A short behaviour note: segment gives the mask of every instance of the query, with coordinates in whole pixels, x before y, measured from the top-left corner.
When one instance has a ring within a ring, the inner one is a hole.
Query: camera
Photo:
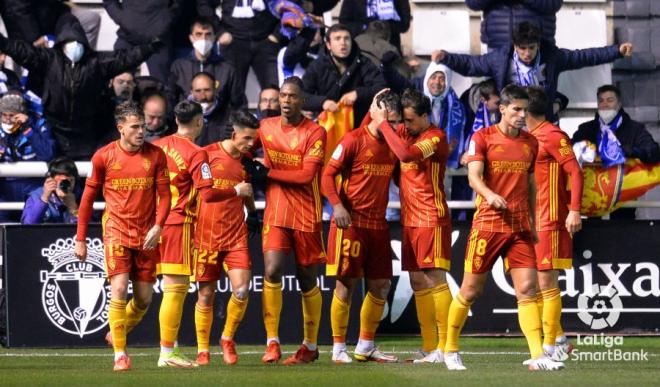
[[[65,179],[59,182],[58,187],[61,191],[66,193],[70,190],[71,186],[71,182],[69,180]]]

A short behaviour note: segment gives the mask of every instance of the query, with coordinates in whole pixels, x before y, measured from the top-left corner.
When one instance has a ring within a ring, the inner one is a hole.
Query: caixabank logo
[[[74,254],[75,242],[73,238],[59,239],[42,250],[42,255],[52,266],[52,270],[40,270],[40,280],[43,284],[42,291],[42,304],[45,313],[53,325],[59,329],[69,334],[83,337],[103,329],[108,323],[108,314],[110,294],[110,288],[105,281],[103,242],[97,238],[87,238],[88,254],[86,261],[82,262],[77,259]]]

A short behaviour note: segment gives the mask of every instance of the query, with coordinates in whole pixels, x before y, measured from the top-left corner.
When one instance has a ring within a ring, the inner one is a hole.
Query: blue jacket
[[[43,186],[31,191],[26,200],[21,218],[21,224],[28,224],[55,223],[64,223],[66,224],[77,223],[77,217],[71,215],[64,203],[56,196],[52,194],[47,204],[40,199],[43,193]]]
[[[43,118],[36,119],[31,118],[16,131],[10,135],[0,129],[0,162],[35,161],[49,161],[54,157],[56,145],[51,133],[50,127]]]
[[[491,49],[496,49],[510,45],[513,28],[520,23],[526,21],[538,26],[541,30],[543,38],[555,44],[556,18],[555,14],[562,6],[564,0],[466,0],[467,7],[475,11],[483,11],[483,18],[481,24],[481,41]]]
[[[549,104],[546,110],[546,117],[552,121],[556,118],[552,111],[552,104],[556,98],[559,73],[565,71],[579,69],[583,67],[598,65],[611,62],[621,56],[618,45],[574,50],[562,49],[551,43],[542,41],[539,51],[541,56],[541,65],[545,64],[544,74],[545,80],[545,89],[549,98]],[[484,76],[493,78],[496,83],[497,89],[501,91],[509,82],[509,70],[510,62],[513,56],[513,44],[482,55],[452,54],[446,52],[442,62],[453,70],[465,76],[477,77]]]

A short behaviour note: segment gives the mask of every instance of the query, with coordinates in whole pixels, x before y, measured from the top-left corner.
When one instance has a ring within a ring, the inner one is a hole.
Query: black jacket
[[[57,30],[56,46],[51,49],[34,47],[28,42],[10,39],[0,35],[0,51],[5,52],[21,65],[30,71],[30,76],[36,75],[43,79],[42,101],[45,115],[53,127],[53,132],[63,152],[72,157],[82,157],[90,153],[99,134],[96,130],[96,120],[101,92],[107,85],[108,80],[126,70],[138,66],[158,47],[156,42],[135,47],[129,50],[119,50],[109,53],[99,53],[91,49],[80,24],[67,22],[67,17],[62,17],[58,23]],[[85,44],[85,52],[79,62],[74,65],[64,54],[61,49],[63,42],[74,40]],[[74,142],[68,146],[62,142],[60,135]]]
[[[181,0],[124,0],[120,2],[119,0],[104,0],[103,4],[108,14],[111,18],[119,27],[117,36],[135,45],[147,43],[151,41],[154,37],[164,38],[168,34],[171,27],[179,12]]]
[[[631,119],[629,115],[623,109],[621,109],[623,120],[620,126],[614,133],[621,144],[625,157],[636,158],[640,159],[643,163],[655,163],[660,162],[660,147],[653,139],[651,135],[645,128],[644,124]],[[572,139],[574,144],[580,141],[587,140],[597,145],[600,128],[599,118],[597,114],[595,119],[584,123],[579,126]]]
[[[354,38],[365,31],[369,22],[377,19],[371,19],[367,18],[367,2],[364,0],[344,0],[342,4],[339,16],[339,22],[345,25],[351,30],[351,34]],[[395,8],[401,20],[397,22],[395,21],[388,21],[387,23],[390,27],[390,43],[396,47],[401,52],[401,47],[400,34],[409,30],[411,19],[411,12],[409,0],[392,0]]]
[[[302,109],[318,112],[323,110],[322,105],[325,100],[331,100],[338,102],[342,95],[353,90],[357,91],[357,99],[354,105],[354,121],[356,126],[360,123],[368,110],[374,95],[386,86],[382,73],[366,56],[361,53],[359,47],[353,42],[351,53],[347,59],[349,64],[344,74],[340,73],[331,56],[325,47],[320,50],[319,57],[308,65],[303,78],[306,99]]]
[[[214,26],[218,36],[225,32],[229,32],[236,39],[256,41],[260,41],[266,39],[268,35],[273,34],[279,37],[279,20],[272,15],[267,5],[267,0],[263,0],[267,8],[263,11],[254,11],[255,16],[251,18],[236,18],[232,17],[232,13],[236,5],[240,0],[197,0],[197,11],[199,15],[209,17],[215,21]],[[216,7],[221,6],[222,14],[222,18],[220,21],[215,12]]]
[[[66,14],[70,14],[70,8],[61,0],[4,0],[0,2],[0,8],[2,11],[2,17],[7,29],[9,38],[24,40],[32,43],[42,36],[53,32],[59,18]]]
[[[172,100],[172,106],[189,95],[191,87],[191,82],[195,74],[203,71],[212,74],[216,80],[217,97],[224,103],[229,103],[233,109],[237,109],[247,105],[247,101],[244,93],[244,87],[238,80],[234,67],[223,59],[221,56],[214,52],[209,57],[204,63],[197,59],[193,51],[187,56],[176,60],[171,64],[170,77],[168,83]]]
[[[217,106],[210,112],[204,115],[204,125],[200,134],[195,141],[195,143],[201,146],[205,146],[229,138],[233,130],[230,124],[230,117],[231,109],[228,103],[224,103],[219,100]]]
[[[483,11],[483,18],[481,24],[481,41],[491,49],[509,46],[511,42],[511,34],[514,28],[520,23],[526,21],[536,25],[541,29],[543,38],[555,44],[556,18],[555,14],[562,6],[564,0],[466,0],[467,7],[476,11]]]

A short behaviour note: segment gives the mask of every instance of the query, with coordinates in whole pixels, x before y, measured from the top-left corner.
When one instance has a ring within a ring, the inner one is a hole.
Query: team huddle
[[[423,343],[422,353],[413,363],[445,363],[449,370],[464,370],[457,343],[471,304],[476,300],[495,261],[502,255],[516,291],[520,327],[527,340],[531,357],[525,363],[530,370],[559,370],[572,348],[560,328],[561,304],[557,270],[572,267],[572,235],[581,228],[582,174],[566,135],[544,118],[547,97],[542,89],[510,85],[501,90],[500,123],[479,130],[471,137],[466,154],[469,184],[476,192],[476,209],[466,249],[463,283],[453,298],[445,279],[451,263],[451,221],[443,184],[450,148],[445,131],[430,124],[431,103],[421,92],[409,88],[401,96],[386,89],[375,96],[364,122],[344,136],[331,154],[326,154],[326,130],[302,115],[303,91],[299,77],[286,78],[279,92],[281,115],[259,121],[247,111],[233,112],[231,137],[200,149],[194,142],[203,125],[202,109],[196,102],[182,101],[174,108],[178,132],[147,144],[142,110],[130,103],[120,105],[114,115],[121,138],[96,152],[81,202],[75,252],[80,260],[87,258],[86,235],[94,200],[102,187],[106,206],[102,219],[106,269],[111,286],[108,341],[115,349],[114,371],[126,371],[132,367],[126,351],[126,335],[139,323],[150,304],[156,275],[162,275],[163,297],[159,313],[161,350],[158,367],[190,368],[210,364],[210,338],[216,282],[225,270],[233,289],[220,342],[225,365],[238,362],[234,336],[247,309],[251,268],[248,238],[260,230],[251,185],[266,182],[262,237],[264,272],[262,307],[267,347],[261,362],[274,364],[282,358],[278,333],[282,306],[282,276],[289,253],[295,255],[296,275],[302,294],[303,342],[296,353],[282,361],[288,365],[310,363],[320,358],[317,343],[323,297],[317,285],[318,264],[326,264],[326,274],[337,278],[330,313],[333,340],[332,361],[339,364],[355,361],[399,362],[398,358],[379,350],[374,340],[393,276],[388,225],[385,218],[390,180],[397,178],[401,196],[402,268],[409,271]],[[194,362],[178,352],[177,340],[185,298],[191,279],[199,283],[195,315],[198,355]],[[359,339],[351,357],[346,344],[352,294],[363,278],[366,292],[359,314]],[[322,194],[334,208],[326,250],[322,233]],[[133,297],[127,302],[129,279],[132,283]],[[255,157],[261,148],[264,158]]]

